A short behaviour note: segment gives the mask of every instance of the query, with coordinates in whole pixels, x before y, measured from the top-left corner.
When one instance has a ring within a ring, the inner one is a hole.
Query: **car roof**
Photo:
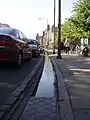
[[[5,27],[1,28],[0,29],[0,34],[9,34],[14,33],[12,32],[16,29]]]
[[[3,30],[14,30],[14,28],[5,27],[1,27],[0,29]]]

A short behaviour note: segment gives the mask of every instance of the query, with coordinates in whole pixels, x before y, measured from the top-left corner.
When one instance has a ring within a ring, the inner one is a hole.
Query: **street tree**
[[[83,37],[88,37],[90,34],[90,0],[80,0],[74,5],[74,9],[73,10],[76,17],[76,22],[77,20],[78,27],[81,31],[83,35]]]
[[[78,0],[74,5],[73,9],[72,12],[73,10],[73,15],[67,19],[66,20],[62,26],[61,29],[61,33],[62,39],[66,39],[67,38],[72,41],[74,40],[78,40],[82,37],[85,37],[86,38],[90,36],[90,0]]]

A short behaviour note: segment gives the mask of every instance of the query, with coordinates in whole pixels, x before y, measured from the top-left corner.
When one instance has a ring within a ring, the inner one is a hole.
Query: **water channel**
[[[46,52],[45,58],[45,62],[43,71],[40,81],[36,94],[36,97],[54,97],[55,96],[54,83],[54,73],[51,61],[48,55],[47,54]]]

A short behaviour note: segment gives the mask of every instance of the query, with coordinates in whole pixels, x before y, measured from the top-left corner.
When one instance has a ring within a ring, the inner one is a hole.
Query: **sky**
[[[38,32],[41,36],[42,35],[42,31],[46,29],[47,23],[47,18],[48,20],[48,25],[49,23],[51,27],[52,26],[54,22],[53,20],[53,16],[54,0],[0,0],[0,23],[2,23],[9,24],[12,28],[16,28],[23,32],[26,36],[28,38],[35,38],[35,37]],[[76,1],[77,0],[61,0],[61,22],[64,23],[65,18],[69,18],[67,17],[71,16],[71,13],[73,5]],[[57,27],[58,19],[58,0],[56,0],[56,25]],[[43,19],[38,19],[41,18]]]

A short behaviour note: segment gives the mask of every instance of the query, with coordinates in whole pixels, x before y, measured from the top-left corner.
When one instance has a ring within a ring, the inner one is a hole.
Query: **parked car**
[[[38,57],[40,54],[40,50],[38,41],[33,39],[28,39],[30,46],[31,44],[32,50],[32,56],[34,57]]]
[[[29,46],[28,41],[24,34],[20,31],[16,29],[10,28],[0,28],[0,61],[10,61],[14,63],[17,63],[15,64],[19,67],[21,67],[21,66],[23,62],[23,60],[27,59],[31,59],[32,57],[32,51],[30,45]]]

